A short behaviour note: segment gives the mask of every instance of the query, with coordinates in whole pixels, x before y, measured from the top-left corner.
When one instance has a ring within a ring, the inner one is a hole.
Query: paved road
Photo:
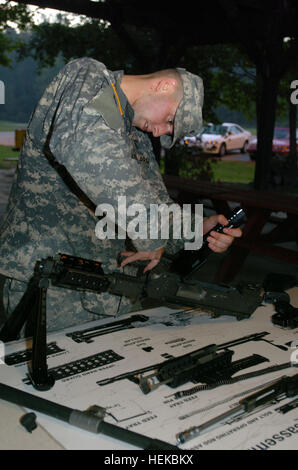
[[[10,146],[14,146],[15,144],[15,133],[13,132],[0,132],[0,145]]]
[[[251,161],[250,157],[248,153],[242,153],[237,150],[232,150],[222,157],[220,157],[214,154],[201,154],[203,155],[207,158],[214,158],[218,160],[225,161],[244,161],[249,162]]]
[[[248,153],[243,154],[243,153],[236,151],[231,151],[223,157],[222,156],[221,160],[226,161],[246,161],[250,162],[251,161],[250,157]]]

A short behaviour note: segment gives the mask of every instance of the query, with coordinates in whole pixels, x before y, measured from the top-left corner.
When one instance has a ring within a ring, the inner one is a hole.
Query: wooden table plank
[[[243,229],[243,237],[235,241],[227,254],[221,267],[216,275],[216,282],[230,282],[240,270],[246,258],[250,251],[273,257],[291,263],[298,264],[298,252],[281,247],[273,244],[281,234],[282,228],[276,229],[266,236],[262,236],[261,232],[264,226],[269,220],[272,212],[282,212],[288,215],[283,224],[285,230],[292,229],[298,243],[298,196],[290,195],[276,191],[257,190],[227,183],[216,183],[184,179],[176,176],[166,175],[164,179],[166,186],[170,192],[174,191],[175,195],[174,199],[181,203],[198,203],[203,199],[210,199],[216,212],[228,215],[229,209],[228,202],[238,202],[246,212],[248,219]]]

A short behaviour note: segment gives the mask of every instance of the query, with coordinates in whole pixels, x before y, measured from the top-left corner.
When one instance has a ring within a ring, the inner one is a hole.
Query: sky
[[[46,8],[41,8],[37,6],[29,5],[28,4],[28,8],[34,13],[33,19],[34,17],[34,22],[37,24],[43,22],[45,19],[50,22],[55,21],[56,15],[59,13],[64,13],[58,10]],[[80,15],[76,15],[69,13],[65,13],[73,26],[77,23],[82,23]],[[8,25],[16,29],[16,25],[12,22],[8,22]],[[6,1],[6,0],[0,0],[0,5],[7,2]],[[12,5],[18,3],[12,2],[11,2]]]
[[[71,24],[76,24],[74,23],[79,22],[79,17],[81,16],[70,13],[62,12],[58,10],[46,8],[41,8],[36,6],[30,5],[28,5],[29,9],[34,12],[34,19],[36,23],[38,23],[42,22],[45,18],[50,22],[55,20],[57,14],[62,13],[67,14],[68,18],[72,19]]]

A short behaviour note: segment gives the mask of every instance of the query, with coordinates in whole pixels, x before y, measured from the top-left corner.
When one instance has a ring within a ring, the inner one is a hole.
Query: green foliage
[[[19,157],[19,152],[14,151],[11,147],[0,145],[0,169],[6,169],[15,167],[17,163],[18,162],[14,160]]]
[[[66,62],[79,57],[88,56],[103,62],[109,67],[116,69],[125,66],[129,69],[133,59],[127,52],[111,28],[99,20],[92,20],[84,23],[78,26],[69,26],[68,22],[43,23],[39,25],[34,25],[32,29],[32,35],[26,46],[22,48],[21,54],[33,57],[39,64],[39,71],[43,67],[53,66],[58,55]]]
[[[0,17],[0,30],[4,30],[8,25],[9,27],[9,22],[13,22],[17,25],[20,30],[25,30],[31,20],[31,14],[28,9],[26,5],[22,4],[17,4],[14,2],[6,1],[5,3],[1,2]]]
[[[170,174],[177,175],[184,178],[188,178],[197,180],[214,181],[214,169],[212,165],[216,164],[217,159],[208,157],[203,154],[195,147],[189,147],[177,144],[165,154],[165,173]]]
[[[217,45],[196,46],[190,47],[186,50],[182,59],[182,65],[186,68],[199,75],[203,78],[205,86],[204,89],[205,94],[204,99],[204,119],[215,123],[219,122],[215,109],[223,105],[230,109],[240,111],[249,119],[255,116],[255,99],[256,95],[255,80],[255,69],[253,64],[249,60],[244,52],[234,45],[221,44]]]
[[[0,106],[0,119],[5,121],[20,122],[24,123],[28,122],[31,112],[48,84],[63,66],[63,61],[58,57],[53,68],[43,68],[41,73],[37,75],[37,65],[32,58],[28,57],[20,61],[17,61],[17,52],[13,51],[9,55],[11,67],[0,66],[0,78],[5,84],[5,104]],[[21,42],[26,42],[30,36],[29,33],[18,34],[12,30],[8,32],[14,42],[17,37]]]
[[[161,172],[199,181],[205,181],[224,182],[248,184],[252,183],[254,178],[255,163],[242,161],[225,161],[225,159],[220,159],[211,155],[204,154],[198,151],[197,147],[188,147],[180,145],[175,145],[172,150],[167,151],[166,155],[161,165]]]
[[[65,62],[77,57],[90,56],[103,62],[111,69],[124,68],[127,73],[138,73],[149,72],[155,69],[171,66],[182,66],[201,76],[205,83],[204,116],[205,121],[219,122],[215,109],[224,104],[228,108],[242,111],[244,115],[250,118],[255,115],[255,83],[254,68],[242,51],[233,46],[222,45],[204,46],[193,46],[181,51],[180,55],[175,55],[175,47],[169,43],[166,49],[154,30],[147,28],[138,28],[134,26],[113,27],[99,20],[86,20],[80,25],[70,26],[68,21],[61,14],[59,21],[50,24],[45,22],[32,28],[32,35],[30,40],[22,50],[22,54],[33,57],[39,64],[39,68],[53,65],[59,53]]]
[[[249,120],[256,118],[256,80],[255,67],[241,48],[234,45],[224,44],[197,46],[177,47],[177,42],[160,36],[153,28],[119,24],[115,18],[112,25],[101,20],[82,18],[82,23],[73,25],[69,21],[67,15],[59,14],[54,23],[44,23],[32,26],[32,35],[26,45],[19,49],[21,55],[33,57],[38,63],[38,69],[53,66],[58,56],[66,63],[76,57],[89,56],[103,62],[112,70],[123,69],[128,73],[144,73],[163,68],[174,66],[181,66],[201,76],[205,85],[204,110],[204,121],[218,123],[219,119],[215,110],[224,105],[227,109],[239,111]],[[278,101],[278,114],[282,114],[287,107],[284,99],[281,95]]]
[[[15,24],[19,30],[24,31],[31,23],[31,15],[26,5],[20,4],[14,4],[14,2],[9,2],[1,3],[0,14],[0,65],[10,66],[10,52],[14,50],[19,48],[22,44],[19,37],[12,38],[10,35],[4,33],[9,28],[11,23]]]

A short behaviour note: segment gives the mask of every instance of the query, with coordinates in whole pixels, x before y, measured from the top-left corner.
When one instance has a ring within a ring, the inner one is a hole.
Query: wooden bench
[[[250,251],[273,257],[280,260],[298,265],[298,251],[275,245],[275,243],[295,240],[298,244],[298,197],[275,191],[256,190],[247,186],[224,183],[214,183],[184,179],[176,176],[166,175],[164,179],[167,189],[174,200],[180,204],[200,202],[205,199],[210,201],[212,209],[217,213],[229,214],[231,210],[229,203],[239,203],[246,213],[248,219],[243,229],[243,235],[241,239],[236,239],[224,259],[223,263],[216,276],[216,282],[228,282],[232,281],[241,268]],[[260,234],[266,222],[273,222],[277,225],[270,233]],[[282,212],[287,216],[279,220],[271,216],[275,212]]]

